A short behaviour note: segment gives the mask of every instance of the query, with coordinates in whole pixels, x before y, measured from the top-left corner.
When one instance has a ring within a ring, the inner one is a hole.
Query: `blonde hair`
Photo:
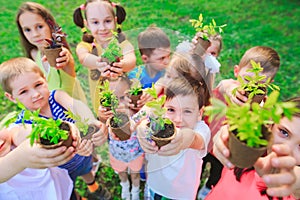
[[[20,75],[30,72],[38,73],[39,75],[45,79],[45,77],[43,73],[38,66],[34,61],[28,58],[24,57],[20,57],[18,58],[13,58],[4,62],[0,65],[0,83],[4,91],[11,94],[12,93],[12,89],[10,85],[11,81],[12,81]]]
[[[263,73],[267,73],[270,75],[271,79],[273,79],[279,68],[280,64],[280,58],[277,52],[273,49],[269,47],[263,46],[255,46],[246,51],[240,61],[239,65],[240,69],[242,68],[250,65],[250,61],[252,60],[260,64],[263,69]]]

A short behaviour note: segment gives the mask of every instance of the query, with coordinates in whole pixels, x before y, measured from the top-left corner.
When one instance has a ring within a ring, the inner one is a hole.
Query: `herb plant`
[[[52,21],[51,20],[47,20],[47,22],[50,28],[53,32],[52,31],[52,35],[51,39],[45,39],[47,42],[49,46],[49,48],[57,48],[62,46],[63,44],[62,38],[67,36],[66,34],[62,32],[62,28],[57,24],[56,24]]]
[[[223,28],[227,26],[227,24],[220,25],[218,26],[213,18],[209,24],[204,24],[203,16],[202,13],[200,13],[198,19],[191,19],[189,20],[196,31],[197,32],[201,32],[203,40],[209,40],[209,37],[217,34],[218,32],[219,34],[223,33]]]
[[[113,32],[113,36],[114,37],[110,38],[110,42],[109,42],[107,47],[106,47],[104,52],[102,53],[101,57],[107,59],[109,63],[110,64],[114,62],[118,62],[120,57],[122,57],[122,51],[121,47],[120,47],[117,39],[116,36],[117,33]]]
[[[269,88],[273,91],[274,90],[279,90],[279,87],[276,85],[271,83],[271,78],[266,79],[266,75],[262,75],[260,74],[263,70],[263,69],[260,64],[261,63],[256,63],[255,61],[251,60],[250,62],[252,66],[252,68],[247,70],[247,72],[249,72],[253,74],[254,75],[247,75],[242,78],[241,76],[238,76],[238,80],[240,84],[240,86],[234,89],[232,92],[235,95],[237,91],[242,90],[246,92],[249,92],[248,98],[251,99],[256,95],[263,95],[266,93],[266,89]]]
[[[294,103],[290,102],[279,102],[278,99],[279,95],[279,91],[275,90],[270,94],[265,103],[261,106],[255,102],[251,104],[249,101],[241,106],[231,102],[228,98],[226,100],[228,105],[221,101],[213,97],[211,100],[212,105],[205,107],[205,115],[209,115],[209,121],[212,121],[212,119],[221,117],[226,116],[225,122],[229,125],[229,131],[236,131],[236,137],[241,141],[245,142],[247,146],[252,147],[259,147],[266,146],[269,142],[263,138],[262,127],[275,123],[279,123],[279,122],[283,115],[289,119],[291,119],[293,113],[297,111]]]
[[[105,80],[102,85],[99,86],[100,92],[99,94],[100,98],[100,104],[105,107],[111,107],[115,104],[116,104],[118,100],[116,96],[113,91],[113,90],[110,89],[109,85],[109,81],[107,80]]]
[[[139,95],[142,91],[142,86],[140,82],[141,72],[142,74],[142,69],[139,65],[138,70],[136,74],[136,78],[135,80],[137,81],[133,81],[131,86],[128,92],[131,95]]]

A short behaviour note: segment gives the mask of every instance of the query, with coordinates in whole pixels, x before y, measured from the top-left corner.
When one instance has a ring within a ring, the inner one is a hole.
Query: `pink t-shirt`
[[[265,195],[261,195],[260,192],[266,186],[263,181],[255,171],[253,170],[246,172],[241,176],[240,182],[237,181],[234,174],[234,170],[230,170],[226,168],[223,168],[222,174],[220,179],[216,186],[210,192],[205,199],[206,200],[230,199],[257,200],[268,200],[268,197]],[[287,197],[284,197],[283,200],[293,200],[296,199],[291,196]],[[273,198],[275,200],[279,198]]]

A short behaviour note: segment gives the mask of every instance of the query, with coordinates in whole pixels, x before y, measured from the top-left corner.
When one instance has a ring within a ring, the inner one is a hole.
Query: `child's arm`
[[[121,68],[123,72],[128,72],[133,69],[136,65],[136,57],[134,51],[134,47],[128,42],[125,46],[124,44],[123,53],[123,59],[120,60],[120,62],[117,62],[112,65],[116,67],[118,68]],[[114,70],[113,68],[112,70]]]
[[[45,149],[40,146],[36,144],[30,147],[29,140],[26,140],[17,147],[12,151],[3,157],[0,157],[0,183],[4,182],[8,180],[25,169],[26,168],[35,168],[39,169],[58,166],[63,164],[69,161],[74,155],[74,147],[69,147],[68,149],[64,146],[54,149]]]

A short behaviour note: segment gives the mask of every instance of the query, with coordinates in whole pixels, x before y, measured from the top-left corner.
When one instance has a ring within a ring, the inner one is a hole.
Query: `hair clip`
[[[122,25],[120,24],[116,24],[116,28],[119,29],[123,28],[122,27]]]
[[[113,2],[111,2],[111,5],[114,7],[116,7],[117,4]]]
[[[85,5],[83,4],[81,4],[80,7],[81,10],[85,10]]]
[[[83,33],[87,32],[87,31],[86,27],[82,27],[84,28],[81,28],[81,30]]]

